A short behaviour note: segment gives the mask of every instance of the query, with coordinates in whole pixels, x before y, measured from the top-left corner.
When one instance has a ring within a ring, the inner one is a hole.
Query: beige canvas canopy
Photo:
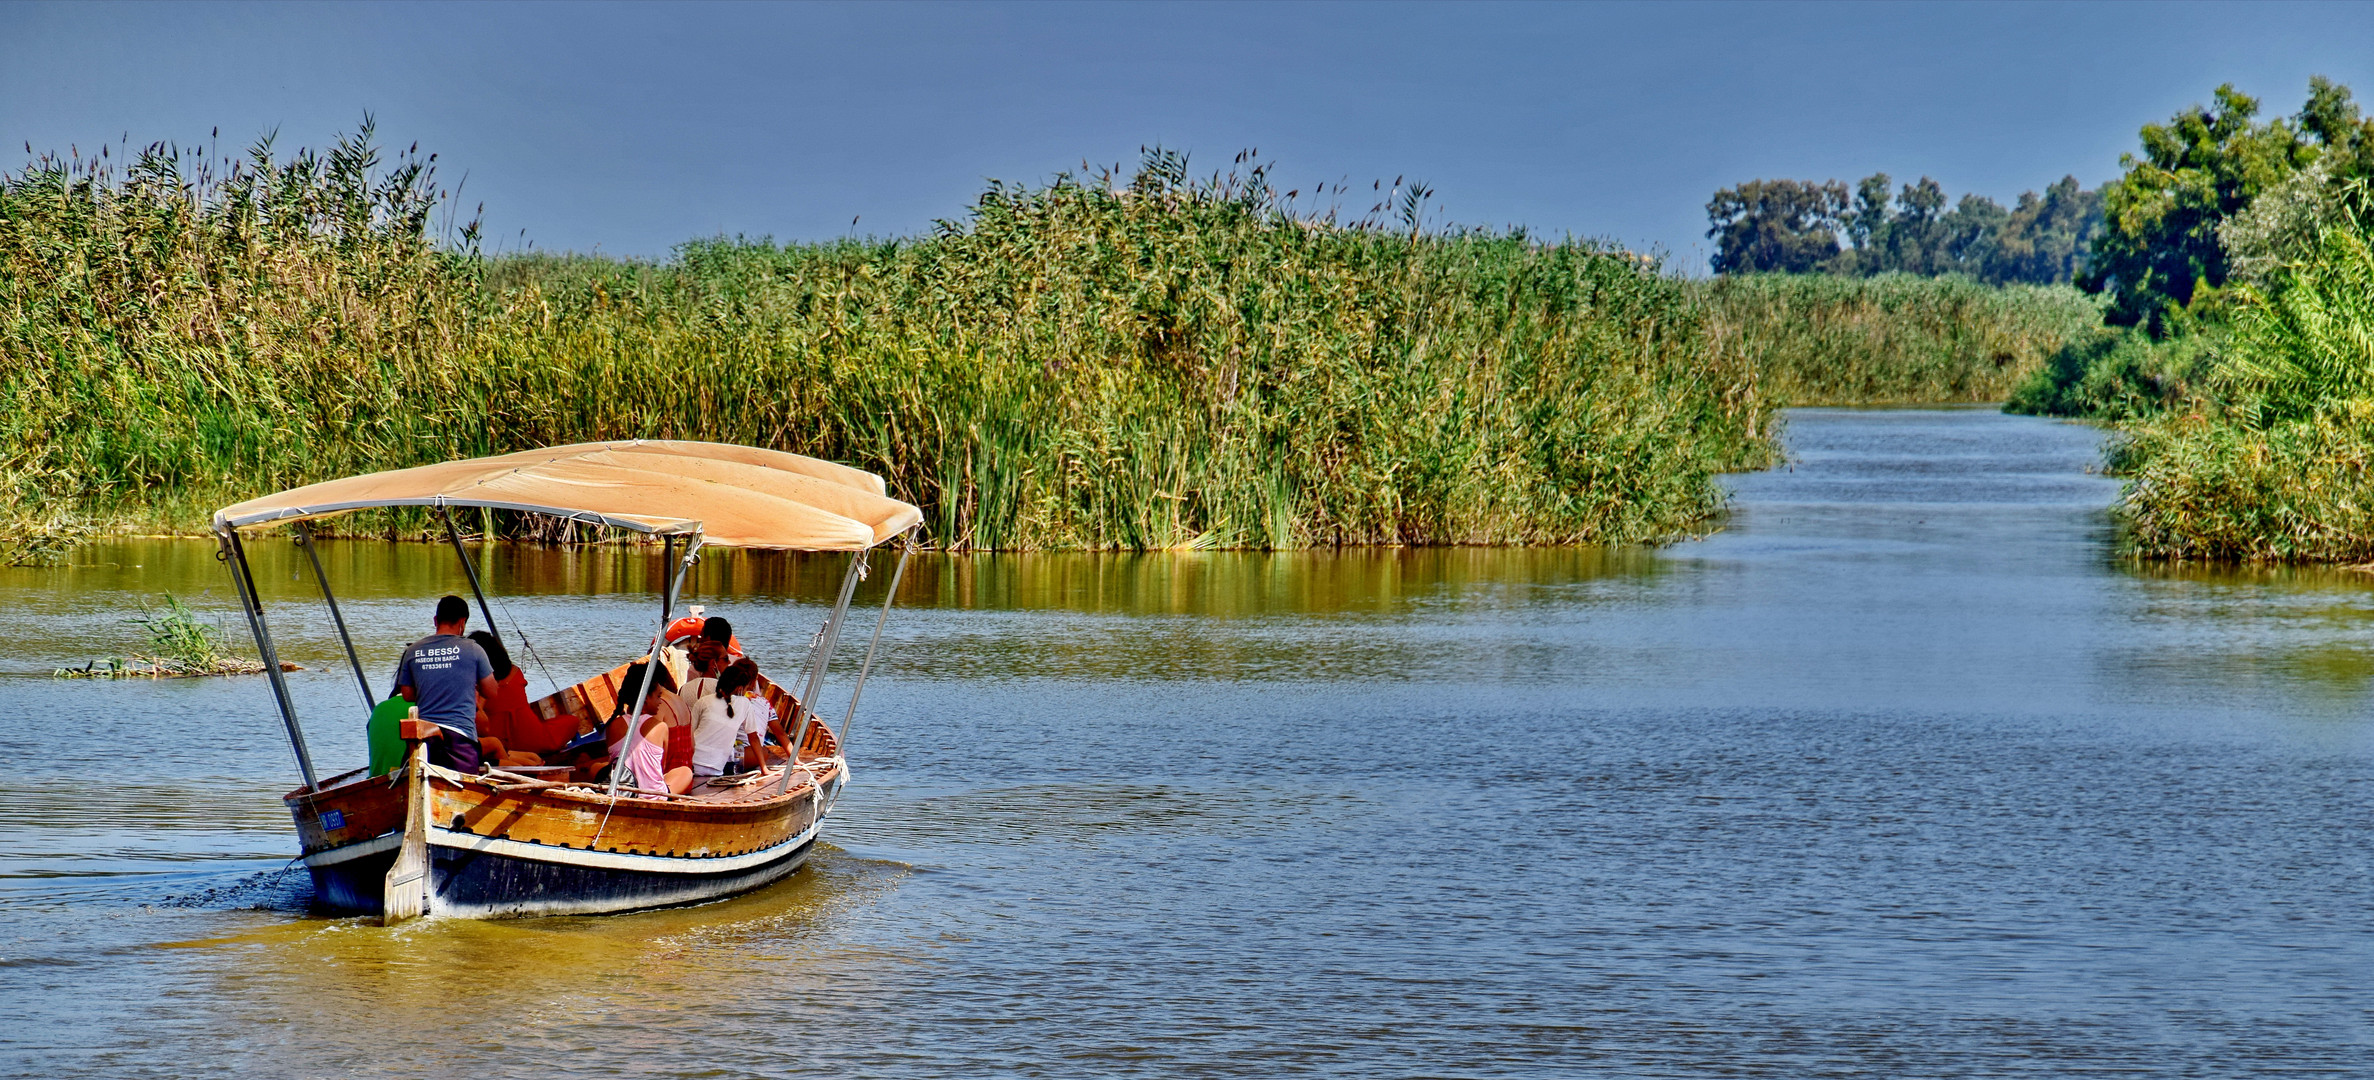
[[[819,459],[758,448],[694,441],[637,440],[574,444],[356,476],[309,485],[221,508],[213,518],[218,531],[310,520],[378,506],[479,507],[535,512],[655,534],[701,532],[710,545],[821,551],[857,551],[882,542],[921,522],[918,508],[887,496],[884,481],[875,474]]]

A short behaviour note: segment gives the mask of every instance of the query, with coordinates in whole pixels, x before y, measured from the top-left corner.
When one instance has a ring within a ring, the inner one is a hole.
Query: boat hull
[[[775,848],[732,860],[676,858],[576,851],[517,852],[512,845],[431,829],[431,913],[443,917],[494,918],[598,914],[701,903],[759,888],[791,875],[804,865],[815,845],[815,830]],[[342,911],[378,915],[385,877],[398,851],[391,835],[306,859],[319,904]]]

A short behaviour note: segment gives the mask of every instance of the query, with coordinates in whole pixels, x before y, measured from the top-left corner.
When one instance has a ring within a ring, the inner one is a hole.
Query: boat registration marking
[[[326,831],[335,831],[343,829],[346,824],[343,812],[339,810],[333,809],[322,812],[319,818],[320,825]]]

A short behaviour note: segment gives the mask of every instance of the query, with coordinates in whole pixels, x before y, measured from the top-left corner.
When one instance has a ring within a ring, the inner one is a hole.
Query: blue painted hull
[[[617,865],[642,861],[631,857],[608,856],[599,860],[610,865],[585,865],[580,858],[594,853],[555,848],[529,855],[431,843],[431,915],[490,918],[609,913],[701,903],[764,887],[799,870],[813,850],[815,838],[812,833],[758,859],[714,859],[649,858],[649,866]],[[390,843],[382,850],[309,865],[318,903],[334,910],[377,915],[385,876],[397,853]],[[731,866],[706,872],[696,866],[703,860]]]

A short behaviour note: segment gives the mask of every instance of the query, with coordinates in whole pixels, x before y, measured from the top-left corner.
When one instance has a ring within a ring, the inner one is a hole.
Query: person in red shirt
[[[503,765],[541,765],[544,756],[558,751],[576,732],[575,718],[566,716],[550,719],[540,716],[527,702],[525,673],[512,662],[505,647],[490,632],[480,631],[469,635],[486,653],[494,673],[495,694],[480,699],[479,735],[486,761]]]

